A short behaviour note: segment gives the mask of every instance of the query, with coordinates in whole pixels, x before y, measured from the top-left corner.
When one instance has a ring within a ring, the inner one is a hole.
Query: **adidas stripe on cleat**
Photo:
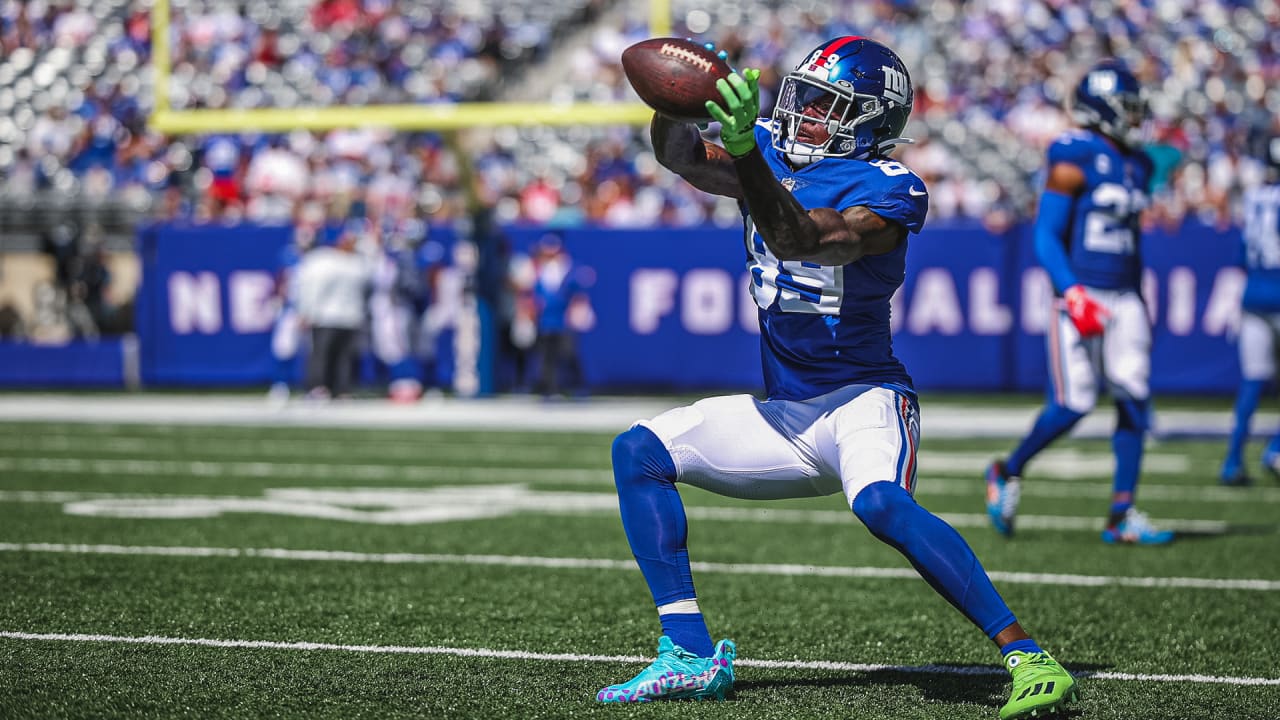
[[[1064,711],[1068,705],[1078,701],[1079,695],[1075,680],[1062,666],[1046,652],[1030,653],[1015,651],[1005,657],[1005,664],[1013,679],[1011,698],[1000,710],[1000,720],[1013,720],[1024,718],[1046,717]]]
[[[731,640],[720,640],[712,657],[699,657],[674,644],[670,638],[664,635],[660,638],[657,658],[647,667],[629,681],[601,689],[597,694],[597,701],[607,703],[625,703],[646,702],[654,700],[708,699],[723,700],[732,689],[734,681],[733,661],[736,656],[736,647]]]

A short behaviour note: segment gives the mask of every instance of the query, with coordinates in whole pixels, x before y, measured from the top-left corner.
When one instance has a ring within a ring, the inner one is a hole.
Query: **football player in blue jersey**
[[[1054,287],[1056,297],[1047,335],[1050,382],[1048,401],[1029,433],[1007,458],[993,462],[987,470],[987,510],[994,528],[1005,536],[1012,536],[1024,469],[1036,454],[1067,432],[1094,407],[1104,386],[1115,401],[1117,416],[1112,442],[1116,462],[1111,503],[1101,539],[1109,543],[1155,545],[1171,542],[1174,533],[1155,528],[1133,505],[1150,413],[1148,381],[1150,365],[1151,329],[1148,311],[1140,292],[1142,269],[1140,215],[1147,204],[1152,163],[1141,147],[1146,108],[1137,78],[1120,62],[1104,59],[1083,76],[1074,92],[1073,115],[1080,128],[1061,135],[1049,148],[1047,177],[1034,229],[1035,250]]]
[[[655,115],[650,131],[659,162],[702,190],[740,201],[751,291],[758,307],[766,399],[742,395],[709,398],[637,423],[613,441],[613,465],[624,531],[657,607],[662,632],[655,661],[629,681],[599,690],[600,702],[630,702],[678,698],[721,698],[733,687],[735,647],[729,639],[713,644],[698,604],[687,551],[687,524],[677,482],[737,498],[766,500],[842,493],[853,513],[879,539],[901,552],[935,589],[998,645],[1013,676],[1013,696],[1000,712],[1001,718],[1020,718],[1061,708],[1076,697],[1075,680],[1025,633],[960,534],[914,501],[919,424],[917,398],[909,376],[891,349],[890,298],[905,279],[907,236],[920,230],[928,207],[924,181],[886,154],[899,143],[913,103],[913,90],[905,65],[888,47],[863,37],[841,37],[820,45],[784,79],[771,118],[759,118],[758,70],[746,69],[718,82],[722,102],[708,102],[707,110],[719,123],[723,146],[704,141],[696,128]]]
[[[1246,283],[1241,302],[1242,315],[1238,343],[1241,379],[1234,410],[1235,421],[1220,476],[1224,485],[1246,485],[1251,481],[1245,470],[1243,452],[1252,417],[1267,383],[1275,380],[1277,339],[1280,335],[1280,135],[1267,138],[1264,155],[1267,166],[1266,184],[1247,189],[1243,198],[1242,263],[1246,272]],[[1280,476],[1280,433],[1269,442],[1262,456],[1262,466],[1269,471]]]

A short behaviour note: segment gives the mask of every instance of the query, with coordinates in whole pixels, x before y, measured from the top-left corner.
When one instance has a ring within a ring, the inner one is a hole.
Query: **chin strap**
[[[808,154],[799,154],[788,152],[786,155],[791,164],[798,167],[806,166],[820,160],[824,156]]]
[[[888,138],[879,143],[873,148],[869,148],[859,153],[851,153],[844,156],[824,155],[819,153],[821,147],[790,140],[788,149],[784,151],[789,161],[796,166],[806,166],[825,157],[844,157],[854,159],[882,155],[898,145],[915,144],[914,139],[904,137]],[[796,152],[799,150],[806,150],[809,152]]]
[[[915,144],[915,140],[910,138],[902,137],[897,137],[884,140],[877,145],[877,150],[881,153],[892,148],[897,145],[904,144]]]

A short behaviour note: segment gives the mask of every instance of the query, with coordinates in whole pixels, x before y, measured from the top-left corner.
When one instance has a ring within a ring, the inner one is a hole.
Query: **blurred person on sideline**
[[[1234,407],[1234,424],[1219,477],[1221,484],[1231,486],[1249,485],[1252,481],[1245,469],[1244,447],[1249,435],[1252,417],[1268,384],[1276,379],[1276,353],[1280,336],[1280,133],[1267,137],[1261,153],[1267,165],[1265,183],[1245,190],[1242,201],[1243,222],[1241,263],[1246,272],[1246,284],[1241,300],[1241,321],[1238,340],[1241,380]],[[1280,432],[1271,439],[1262,454],[1261,463],[1264,470],[1280,478]]]
[[[535,279],[535,268],[533,258],[527,253],[507,247],[507,272],[499,308],[501,361],[498,371],[500,391],[529,392],[528,371],[537,342],[537,311],[533,293]]]
[[[533,293],[537,314],[537,343],[540,375],[534,390],[546,398],[564,393],[578,395],[586,392],[585,379],[577,339],[578,332],[593,324],[587,290],[594,281],[591,269],[576,265],[564,246],[559,233],[549,233],[540,238],[534,253],[534,270]]]
[[[359,336],[365,320],[371,277],[369,263],[359,253],[357,247],[362,233],[366,232],[363,221],[351,221],[343,228],[334,243],[317,247],[304,255],[296,272],[298,314],[304,326],[310,330],[311,350],[307,363],[306,382],[308,400],[350,397]]]
[[[374,355],[388,374],[388,397],[395,403],[412,403],[421,398],[423,392],[422,367],[414,353],[416,332],[426,290],[423,276],[420,272],[416,260],[418,237],[411,237],[408,228],[394,227],[384,230],[384,241],[375,254],[369,305],[370,343]]]
[[[113,308],[108,298],[108,291],[112,278],[107,263],[106,251],[100,229],[91,228],[71,265],[71,273],[67,290],[67,311],[70,322],[77,336],[95,340],[104,334],[109,334],[113,317]]]
[[[314,245],[316,227],[304,224],[295,228],[293,240],[281,249],[275,280],[275,301],[276,306],[271,339],[271,351],[273,359],[272,383],[268,392],[268,400],[280,404],[287,400],[295,383],[295,363],[303,341],[304,328],[297,307],[297,286],[295,276],[304,256]]]

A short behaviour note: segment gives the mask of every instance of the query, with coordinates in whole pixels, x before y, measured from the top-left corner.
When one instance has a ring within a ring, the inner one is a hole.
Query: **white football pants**
[[[775,499],[829,495],[843,490],[850,507],[861,488],[878,481],[891,481],[914,493],[920,428],[917,407],[903,394],[876,385],[851,385],[806,401],[774,400],[762,401],[748,395],[712,397],[665,413],[653,419],[636,423],[656,433],[670,453],[677,470],[677,480],[725,496],[748,499]]]
[[[1242,376],[1245,380],[1262,381],[1272,380],[1276,373],[1276,345],[1277,337],[1280,333],[1280,314],[1261,314],[1243,310],[1238,341],[1238,350]]]
[[[1150,356],[1152,332],[1146,305],[1136,291],[1118,291],[1089,288],[1088,293],[1110,313],[1103,335],[1083,340],[1066,311],[1065,302],[1061,298],[1055,299],[1054,312],[1046,336],[1050,381],[1056,403],[1080,414],[1093,410],[1104,383],[1112,397],[1144,401],[1149,395]]]

